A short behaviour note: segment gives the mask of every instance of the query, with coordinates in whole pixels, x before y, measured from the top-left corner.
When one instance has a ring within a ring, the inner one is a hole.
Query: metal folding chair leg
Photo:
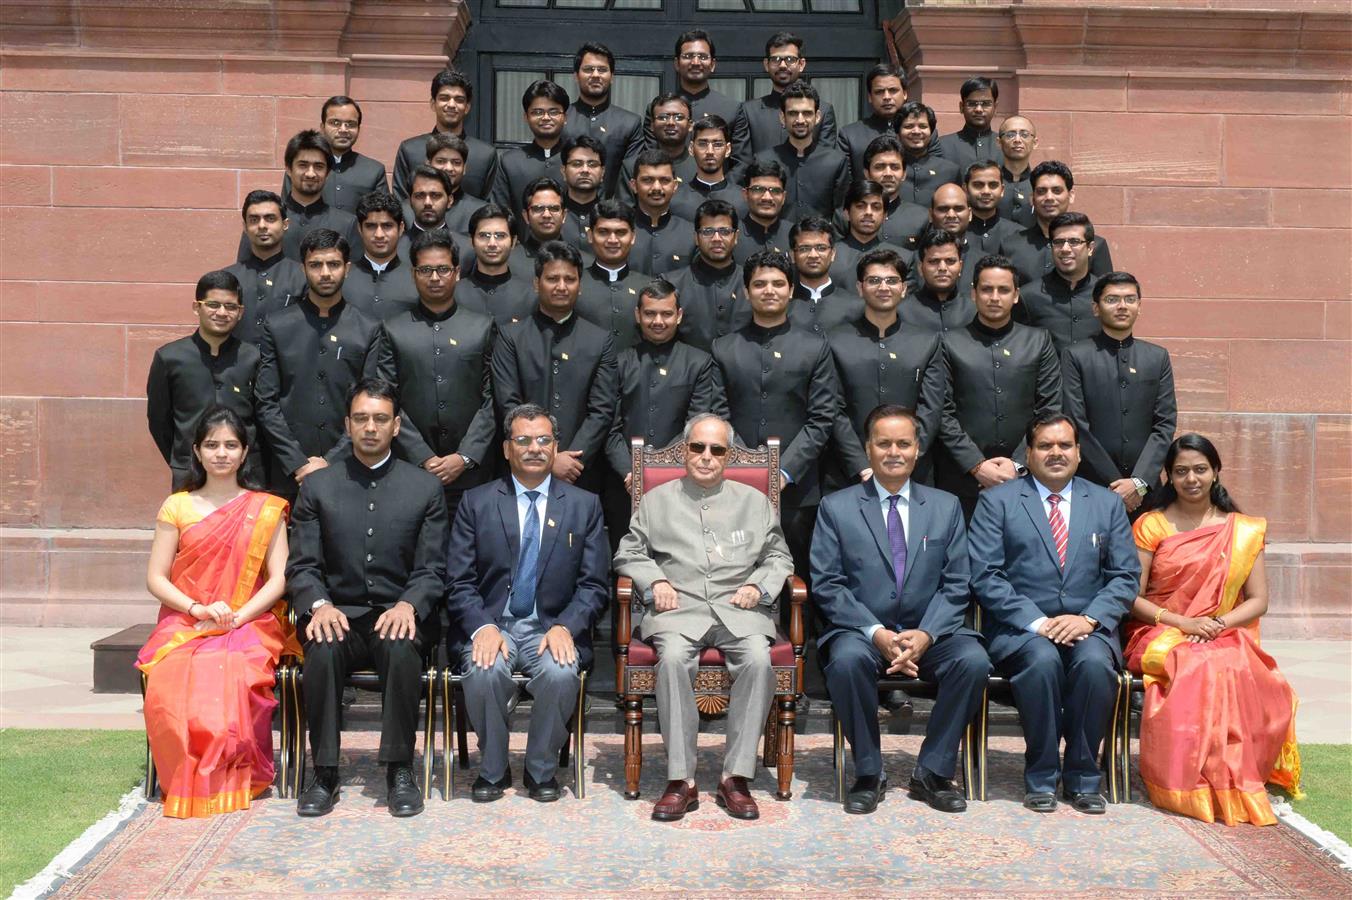
[[[453,674],[449,667],[441,672],[441,690],[443,745],[442,766],[443,800],[448,801],[453,797],[454,754],[455,750],[453,740],[453,719],[455,715]]]
[[[587,672],[581,672],[577,705],[574,716],[573,753],[573,763],[575,783],[575,795],[577,799],[585,799],[586,793],[585,766],[586,700]]]
[[[845,784],[846,778],[845,765],[845,744],[842,724],[833,709],[831,721],[833,738],[833,764],[836,776],[836,797],[838,801],[843,803],[845,799]]]
[[[145,766],[144,795],[147,800],[153,799],[158,792],[158,783],[157,774],[147,731],[145,746]],[[144,702],[147,686],[147,675],[143,671],[140,675],[141,693]]]
[[[439,670],[433,664],[425,674],[427,687],[425,700],[426,708],[424,727],[423,780],[423,801],[430,799],[435,751],[436,693]]]
[[[977,758],[969,765],[974,778],[972,784],[964,786],[967,798],[983,801],[987,800],[988,719],[989,713],[989,687],[983,688],[981,703],[974,721],[969,727],[970,738],[966,742]]]
[[[1130,704],[1132,677],[1128,672],[1118,673],[1118,688],[1104,749],[1108,801],[1112,803],[1125,803],[1131,801],[1130,742]]]

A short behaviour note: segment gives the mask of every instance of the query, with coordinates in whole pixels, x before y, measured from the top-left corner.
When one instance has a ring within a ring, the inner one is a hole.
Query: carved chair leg
[[[777,721],[777,711],[773,702],[765,722],[762,756],[762,764],[767,768],[772,768],[777,764],[778,754]]]
[[[639,784],[642,762],[642,728],[643,714],[641,697],[634,695],[625,695],[625,713],[624,765],[625,769],[625,799],[636,800],[639,796]]]
[[[791,695],[783,695],[778,698],[779,708],[778,735],[778,787],[775,797],[780,800],[789,800],[792,795],[791,787],[794,761],[793,756],[795,732],[794,728],[796,716],[795,697]]]

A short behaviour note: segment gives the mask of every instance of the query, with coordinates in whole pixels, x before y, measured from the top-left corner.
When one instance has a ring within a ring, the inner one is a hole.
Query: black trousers
[[[1098,755],[1113,706],[1118,665],[1108,639],[1118,640],[1097,632],[1068,647],[1035,636],[1012,655],[1000,661],[997,669],[1009,678],[1025,736],[1025,786],[1027,791],[1055,793],[1058,777],[1069,792],[1098,792],[1101,788],[1102,776]],[[1059,743],[1065,737],[1064,767],[1060,764]]]
[[[303,689],[313,759],[316,766],[338,766],[342,720],[342,694],[349,673],[373,668],[380,678],[382,697],[381,736],[378,757],[380,763],[404,763],[412,761],[417,727],[425,651],[435,643],[435,637],[429,635],[428,622],[419,622],[414,637],[397,640],[380,638],[373,628],[382,611],[374,610],[357,618],[349,618],[350,629],[342,641],[329,642],[309,640],[304,644]],[[301,635],[308,622],[308,618],[301,623]]]
[[[919,661],[919,678],[940,685],[917,761],[917,768],[945,778],[954,778],[959,745],[966,727],[975,715],[992,666],[982,642],[970,634],[955,634],[941,638],[930,647]],[[883,658],[872,642],[860,631],[848,630],[835,636],[819,651],[828,692],[852,752],[857,777],[877,775],[883,772],[880,739],[878,678],[887,670]]]

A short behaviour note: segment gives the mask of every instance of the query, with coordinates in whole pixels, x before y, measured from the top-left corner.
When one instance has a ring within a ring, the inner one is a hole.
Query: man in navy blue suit
[[[866,422],[866,447],[873,478],[830,495],[821,503],[811,549],[813,600],[825,623],[818,642],[827,688],[854,757],[856,780],[844,802],[847,813],[872,813],[887,788],[880,747],[878,676],[882,673],[920,678],[940,684],[936,701],[909,786],[912,796],[943,812],[962,812],[967,804],[952,783],[961,736],[976,710],[992,666],[977,634],[962,624],[970,597],[966,534],[960,504],[955,496],[911,481],[920,450],[916,416],[904,407],[883,404],[872,411]]]
[[[984,630],[995,667],[1010,680],[1025,734],[1025,806],[1041,813],[1055,810],[1058,775],[1065,799],[1081,813],[1102,814],[1107,810],[1100,792],[1102,774],[1097,760],[1123,659],[1118,628],[1137,594],[1141,570],[1125,508],[1114,492],[1074,476],[1080,460],[1078,431],[1073,421],[1063,414],[1049,412],[1035,416],[1026,429],[1028,475],[982,491],[969,530],[973,590],[985,612]],[[1059,758],[1060,737],[1065,737],[1064,767]]]
[[[555,775],[559,752],[569,734],[567,723],[575,708],[582,669],[589,665],[592,655],[590,629],[608,597],[609,545],[604,536],[601,504],[596,496],[550,476],[558,439],[558,424],[541,406],[526,403],[506,413],[504,451],[511,471],[507,477],[465,492],[451,530],[448,566],[451,654],[461,662],[467,709],[481,748],[480,772],[472,788],[473,801],[486,802],[498,799],[512,782],[508,761],[509,712],[516,690],[512,673],[525,673],[533,702],[526,749],[524,783],[532,799],[543,802],[557,800],[561,792]]]

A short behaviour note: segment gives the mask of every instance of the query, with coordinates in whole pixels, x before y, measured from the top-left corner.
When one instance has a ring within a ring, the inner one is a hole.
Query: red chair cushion
[[[633,639],[629,644],[627,665],[633,667],[647,667],[656,666],[657,656],[654,646],[644,641]],[[793,645],[787,640],[779,639],[774,642],[770,649],[771,665],[777,667],[788,667],[797,665]],[[703,667],[721,667],[725,665],[723,653],[715,648],[705,648],[700,652],[699,665]]]
[[[725,477],[729,480],[737,481],[755,488],[765,495],[769,493],[769,470],[761,466],[730,466],[725,469]],[[679,479],[687,473],[684,467],[668,466],[645,466],[643,490],[647,492],[666,482]]]

